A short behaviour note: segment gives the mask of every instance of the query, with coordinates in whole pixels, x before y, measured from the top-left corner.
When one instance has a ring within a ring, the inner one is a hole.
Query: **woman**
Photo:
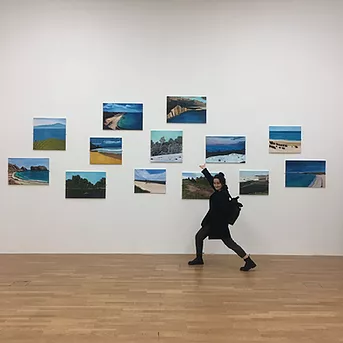
[[[201,224],[201,228],[197,233],[195,237],[196,247],[196,258],[193,260],[188,262],[189,265],[200,265],[204,264],[202,256],[203,252],[203,242],[206,237],[210,239],[221,239],[226,246],[234,251],[239,256],[244,259],[245,265],[239,269],[242,271],[248,271],[257,266],[254,262],[238,244],[232,239],[228,228],[227,213],[228,208],[227,204],[229,195],[225,177],[223,173],[216,174],[213,178],[207,169],[205,164],[200,166],[204,175],[214,190],[214,192],[210,197],[210,202],[209,209]]]

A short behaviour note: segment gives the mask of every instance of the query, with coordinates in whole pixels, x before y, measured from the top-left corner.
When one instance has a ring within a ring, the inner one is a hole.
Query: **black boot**
[[[239,269],[242,271],[249,271],[251,269],[255,268],[256,266],[255,262],[250,258],[250,256],[243,261],[245,261],[245,265]]]
[[[188,262],[188,265],[203,265],[204,263],[202,257],[203,256],[197,256],[196,258]]]

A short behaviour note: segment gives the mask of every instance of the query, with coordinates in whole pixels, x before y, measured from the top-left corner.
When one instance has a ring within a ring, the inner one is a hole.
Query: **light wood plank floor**
[[[246,273],[238,271],[242,261],[236,256],[213,255],[205,256],[205,266],[190,267],[186,264],[190,256],[182,255],[0,255],[0,342],[13,343],[108,343],[164,343],[175,342],[232,343],[249,342],[284,343],[343,342],[343,257],[308,257],[254,256],[259,266],[256,270]]]

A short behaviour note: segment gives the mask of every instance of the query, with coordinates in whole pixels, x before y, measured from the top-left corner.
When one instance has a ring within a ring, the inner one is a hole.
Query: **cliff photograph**
[[[49,185],[49,158],[8,158],[8,185]]]
[[[167,96],[167,123],[206,123],[206,97],[199,97],[177,96]]]

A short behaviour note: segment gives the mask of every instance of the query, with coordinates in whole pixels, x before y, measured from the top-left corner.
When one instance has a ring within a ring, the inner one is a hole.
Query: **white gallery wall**
[[[0,252],[30,252],[139,253],[194,253],[194,236],[208,207],[207,200],[181,200],[181,171],[196,171],[205,158],[205,135],[247,135],[247,164],[208,165],[209,170],[225,172],[232,195],[239,194],[239,169],[270,170],[269,196],[240,196],[244,207],[240,218],[231,231],[236,241],[252,254],[304,254],[343,255],[342,155],[343,99],[343,0],[235,0],[231,1],[95,0],[0,0],[0,111],[2,138],[0,154]],[[284,160],[293,159],[325,159],[327,163],[327,185],[326,189],[284,188]],[[9,157],[50,157],[50,186],[8,186],[7,165]],[[144,131],[102,131],[102,102],[142,102],[144,106]],[[107,172],[107,199],[65,199],[65,174],[66,170],[98,170]],[[32,151],[32,117],[67,117],[67,151]],[[166,124],[166,95],[192,95],[207,96],[207,124]],[[183,129],[183,164],[150,164],[150,133],[151,129]],[[302,125],[302,152],[298,155],[271,155],[268,151],[268,125]],[[123,136],[123,165],[89,165],[89,140],[91,136]],[[167,168],[167,193],[163,195],[133,194],[134,168],[161,168]],[[219,241],[206,241],[205,253],[232,253]]]

